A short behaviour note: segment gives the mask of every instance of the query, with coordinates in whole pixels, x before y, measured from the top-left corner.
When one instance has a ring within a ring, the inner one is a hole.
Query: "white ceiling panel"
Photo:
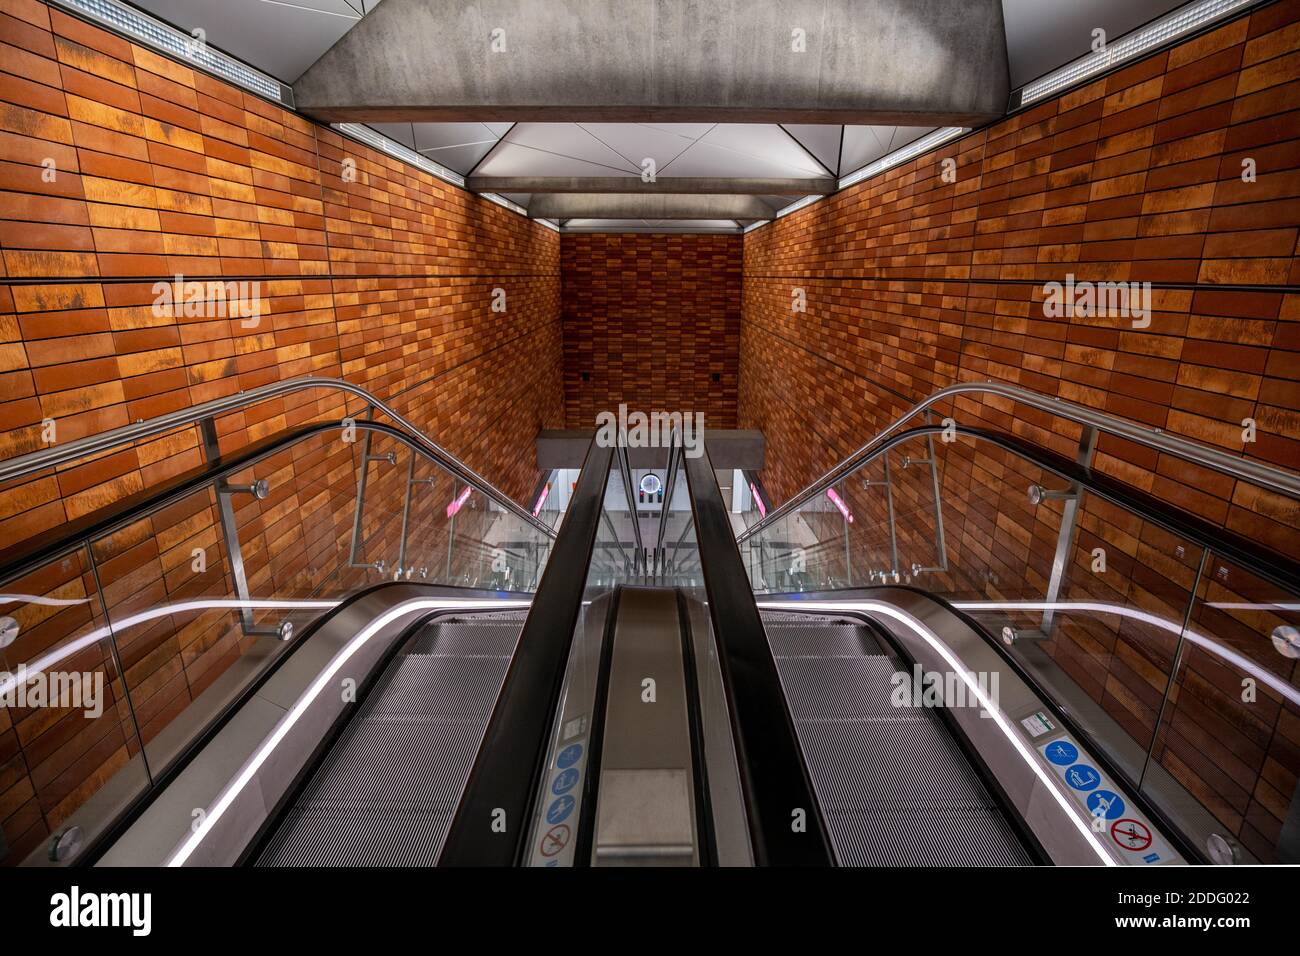
[[[512,143],[507,140],[499,144],[496,148],[475,171],[475,175],[494,176],[588,177],[625,176],[630,178],[639,176],[639,172],[633,172],[625,168],[605,166],[568,156]]]
[[[585,123],[575,124],[592,136],[610,147],[635,169],[640,170],[643,159],[650,158],[655,161],[656,168],[661,170],[694,143],[700,134],[693,136],[680,133],[671,126],[654,127],[638,124],[614,124]],[[706,125],[702,128],[706,134],[710,126]]]
[[[798,141],[801,146],[819,160],[833,176],[839,173],[840,150],[843,127],[838,124],[830,125],[784,124],[785,130]]]
[[[361,18],[361,14],[343,0],[296,0],[292,3],[273,3],[266,0],[136,0],[136,5],[187,32],[202,28],[208,42],[259,69],[287,83],[293,82]],[[368,10],[377,4],[368,0]]]
[[[541,151],[557,157],[567,157],[598,167],[627,172],[640,172],[640,167],[623,158],[619,153],[574,123],[518,123],[506,135],[503,147],[508,144],[527,148],[533,151]],[[534,175],[597,175],[597,173],[585,172],[572,174],[556,173]]]
[[[845,126],[844,131],[843,151],[840,175],[848,175],[871,162],[920,138],[935,128],[928,127],[862,126]]]

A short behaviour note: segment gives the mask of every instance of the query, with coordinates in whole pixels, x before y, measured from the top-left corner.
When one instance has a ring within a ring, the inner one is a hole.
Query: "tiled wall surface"
[[[915,402],[953,382],[999,380],[1103,410],[1265,461],[1300,470],[1300,24],[1300,1],[1284,0],[966,137],[745,236],[739,425],[763,429],[768,449],[765,484],[778,503],[846,456]],[[1300,774],[1300,709],[1262,682],[1257,702],[1242,700],[1243,671],[1213,648],[1240,654],[1256,671],[1297,687],[1294,662],[1276,653],[1267,636],[1296,615],[1257,608],[1282,599],[1275,589],[1215,556],[1206,563],[1193,624],[1217,643],[1187,646],[1172,684],[1173,635],[1119,615],[1064,616],[1042,650],[1145,751],[1164,700],[1155,756],[1250,852],[1270,860]],[[1059,502],[1030,506],[1024,488],[1039,477],[1004,454],[963,447],[943,454],[942,495],[951,575],[916,582],[982,601],[1044,599],[1057,537]],[[1148,522],[1091,500],[1085,509],[1063,599],[1101,600],[1181,623],[1201,553]],[[1292,502],[1116,440],[1101,440],[1096,467],[1294,557],[1300,518]],[[1048,318],[1044,312],[1044,282],[1076,279],[1153,282],[1151,325],[1139,330],[1128,316]],[[962,424],[1006,430],[1074,457],[1078,428],[1001,399],[961,398],[942,407]],[[919,498],[906,513],[920,564],[933,562],[933,502]],[[863,518],[881,511],[880,489],[844,491]],[[1110,568],[1099,576],[1091,571],[1093,547],[1107,548]],[[859,572],[882,565],[882,542],[875,541]],[[1242,443],[1242,420],[1257,421],[1258,441]],[[807,313],[791,311],[795,288],[806,290]],[[1242,181],[1243,161],[1254,160],[1256,181]],[[955,182],[943,180],[944,159],[955,160]],[[866,536],[879,525],[864,519],[853,533]]]
[[[662,235],[628,234],[565,234],[561,246],[566,428],[594,428],[596,413],[628,403],[630,411],[703,412],[706,428],[736,428],[742,242],[737,235]]]
[[[53,419],[60,442],[298,375],[346,378],[390,403],[509,494],[524,499],[537,481],[533,443],[538,429],[561,426],[559,235],[253,96],[32,0],[0,1],[0,460],[43,447],[42,422]],[[77,712],[0,710],[0,824],[12,856],[30,849],[140,748],[115,662],[95,645],[86,651],[116,689],[109,719],[86,720]],[[358,453],[336,442],[286,453],[274,468],[272,497],[241,510],[240,531],[252,594],[302,594],[343,585]],[[189,595],[230,595],[213,502],[196,500],[95,544],[111,615]],[[13,545],[201,463],[199,435],[187,429],[0,488],[0,547]],[[134,716],[146,743],[247,648],[227,613],[167,619],[122,638],[121,669],[143,705]],[[195,316],[155,309],[156,283],[187,278],[257,281],[262,315],[253,327],[210,307]],[[230,450],[283,428],[344,412],[337,394],[315,391],[285,396],[218,420],[221,448]],[[10,670],[85,631],[102,608],[30,606],[3,611],[21,617],[22,633],[0,664]],[[28,580],[29,593],[84,600],[93,593],[93,576],[81,555]],[[191,572],[189,556],[195,546],[210,550],[205,574]],[[505,311],[492,311],[495,289],[505,289]]]

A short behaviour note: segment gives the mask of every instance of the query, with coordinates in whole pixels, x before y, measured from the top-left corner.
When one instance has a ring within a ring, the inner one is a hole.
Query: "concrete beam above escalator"
[[[552,0],[543,4],[504,0],[385,0],[330,48],[293,86],[296,103],[301,111],[325,121],[764,122],[934,125],[977,125],[1003,115],[1010,90],[1001,0],[814,0]]]

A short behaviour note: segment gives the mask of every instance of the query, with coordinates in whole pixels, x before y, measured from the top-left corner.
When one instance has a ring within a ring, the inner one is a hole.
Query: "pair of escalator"
[[[839,864],[844,865],[1020,865],[1053,859],[961,731],[921,700],[899,704],[896,689],[911,681],[911,660],[869,614],[759,609],[744,573],[708,461],[685,467],[706,587],[585,586],[586,567],[560,564],[587,550],[606,522],[604,494],[609,458],[594,447],[531,611],[440,614],[412,628],[350,717],[303,771],[242,857],[261,866],[482,864],[577,865]],[[535,713],[520,714],[516,703],[531,687],[550,684],[553,694],[534,694]],[[1080,847],[1052,847],[1061,862],[1078,862]],[[554,646],[548,662],[536,654],[548,637]],[[568,603],[567,614],[545,615],[562,599]],[[592,489],[602,490],[600,510],[589,506]]]
[[[137,732],[127,760],[24,859],[42,865],[769,865],[1010,865],[1040,863],[1146,866],[1246,859],[1218,812],[1155,759],[1160,736],[1105,737],[1108,718],[1047,650],[1064,628],[1107,636],[1094,622],[1117,618],[1121,635],[1177,635],[1156,726],[1188,703],[1175,687],[1189,665],[1240,668],[1278,698],[1300,699],[1255,633],[1242,648],[1194,623],[1198,611],[1284,621],[1300,591],[1297,563],[1016,438],[968,428],[953,445],[935,443],[936,424],[898,431],[911,413],[791,501],[738,535],[708,458],[669,448],[656,547],[645,547],[626,452],[592,443],[557,534],[388,410],[393,427],[366,420],[349,530],[323,529],[351,547],[317,549],[325,563],[312,590],[257,597],[240,556],[241,540],[280,505],[262,481],[305,445],[332,443],[336,426],[323,422],[272,438],[0,557],[0,581],[33,611],[32,639],[71,635],[32,652],[33,671],[103,647],[107,675],[124,674],[125,717],[150,704],[132,684],[131,662],[151,652],[145,639],[196,614],[233,621],[247,650],[159,734]],[[25,593],[52,568],[76,574],[70,554],[107,552],[117,532],[214,494],[222,506],[219,530],[230,560],[233,599],[194,588],[185,602],[140,610],[94,577],[110,623],[61,625],[56,597]],[[1200,569],[1180,624],[1142,607],[1073,598],[1062,581],[1077,549],[1075,519],[1084,495],[1148,524],[1150,540]],[[1026,507],[975,474],[999,462],[1030,479],[1030,507],[1065,501],[1047,595],[961,564],[962,548],[988,539],[981,522]],[[1051,410],[1225,471],[1222,456],[1061,404]],[[1278,860],[1297,859],[1300,801],[1293,798],[1289,819],[1272,839]],[[1250,480],[1290,494],[1294,476],[1255,467]],[[111,446],[112,434],[59,450],[59,462]],[[1228,564],[1268,587],[1226,590]],[[175,425],[171,420],[119,429],[122,442]],[[1296,641],[1279,625],[1270,646],[1289,661]],[[230,411],[227,401],[190,410],[201,424]],[[779,594],[797,572],[825,590]],[[15,476],[50,464],[41,454],[7,466]],[[961,547],[944,538],[954,513],[967,523]],[[277,386],[275,393],[325,386],[306,380]],[[959,501],[941,501],[939,472]],[[680,472],[687,504],[672,492]]]

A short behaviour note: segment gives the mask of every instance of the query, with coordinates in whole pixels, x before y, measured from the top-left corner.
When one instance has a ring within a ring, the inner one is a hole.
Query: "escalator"
[[[1295,707],[1295,672],[1280,665],[1300,579],[1293,561],[1020,439],[973,427],[943,441],[927,406],[906,417],[840,466],[738,535],[706,451],[688,458],[677,437],[664,452],[658,508],[640,508],[626,451],[592,444],[557,531],[540,522],[400,419],[358,422],[366,440],[343,452],[357,479],[330,507],[340,526],[302,527],[319,567],[277,576],[274,549],[254,533],[291,509],[265,485],[289,461],[336,454],[336,421],[302,427],[222,457],[150,494],[0,559],[6,593],[41,597],[36,585],[84,551],[106,626],[92,615],[28,658],[34,667],[92,652],[121,697],[96,732],[127,735],[124,762],[23,860],[31,865],[480,866],[880,866],[1147,865],[1291,859],[1290,821],[1262,843],[1195,790],[1183,741],[1208,721],[1189,689],[1213,667],[1221,685],[1242,674],[1260,681],[1268,706]],[[158,515],[201,514],[213,499],[225,573],[188,580],[160,607],[142,605],[113,580],[114,561],[93,562]],[[241,650],[159,733],[155,685],[136,679],[143,661],[202,625]],[[1080,575],[1081,555],[1134,538],[1158,575],[1134,565],[1123,582]],[[998,544],[1015,520],[1034,523],[1023,559]],[[1103,695],[1087,681],[1098,657],[1110,667]],[[1255,628],[1244,636],[1221,623],[1225,615]],[[1195,452],[1153,437],[1164,454]],[[44,612],[38,635],[68,611]],[[1260,621],[1272,625],[1273,644],[1258,642]],[[234,409],[196,408],[194,422]],[[1178,608],[1180,568],[1193,570]],[[1146,684],[1122,686],[1131,671]]]
[[[771,612],[764,614],[765,628],[838,864],[850,866],[1004,866],[1034,863],[1019,833],[934,708],[893,700],[897,674],[910,683],[909,670],[871,625],[849,621]]]
[[[428,866],[436,863],[523,627],[522,613],[463,615],[437,619],[419,626],[379,678],[367,698],[288,809],[256,860],[258,866]]]

